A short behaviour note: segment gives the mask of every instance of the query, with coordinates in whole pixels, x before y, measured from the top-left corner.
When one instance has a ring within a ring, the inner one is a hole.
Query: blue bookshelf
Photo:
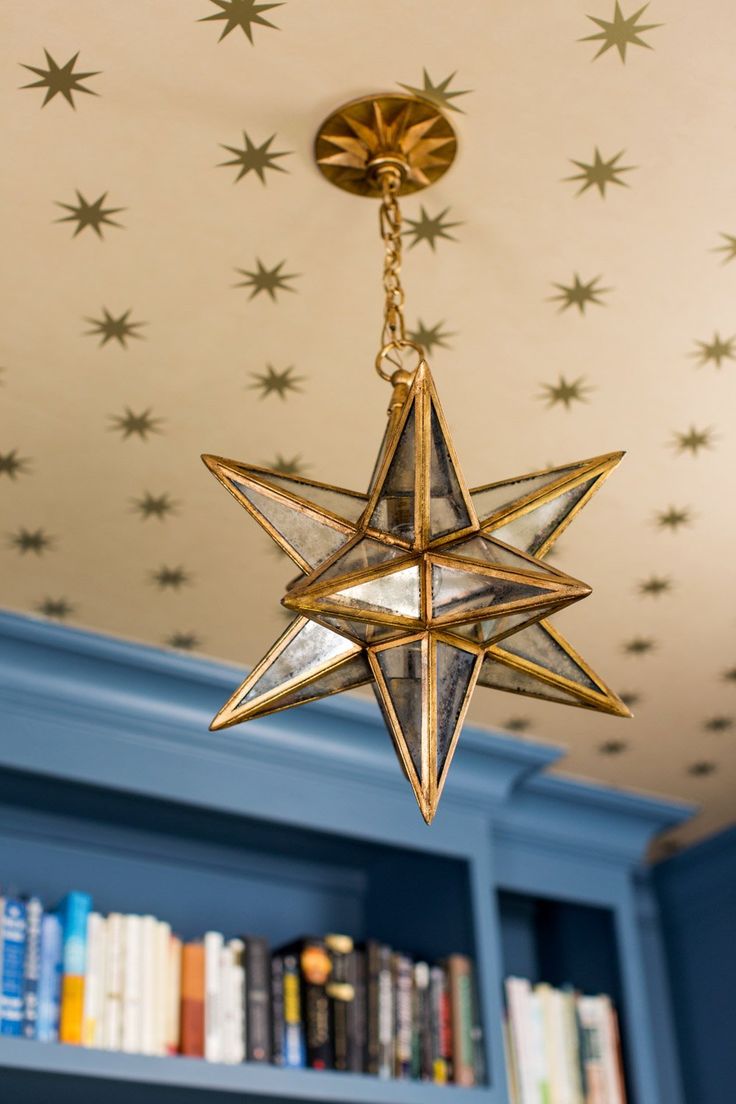
[[[377,1104],[507,1103],[501,1021],[503,977],[513,971],[612,991],[621,1011],[631,1104],[682,1104],[657,910],[643,858],[651,837],[691,814],[686,806],[589,785],[543,772],[563,754],[557,748],[472,729],[465,730],[438,815],[430,829],[419,818],[375,706],[363,699],[333,698],[222,733],[208,733],[208,721],[243,673],[222,664],[129,643],[19,615],[0,613],[0,878],[52,900],[72,885],[90,891],[99,909],[150,912],[167,918],[185,938],[213,926],[230,933],[260,930],[276,943],[307,931],[346,930],[358,938],[370,935],[434,959],[458,950],[476,958],[489,1082],[473,1090],[250,1065],[230,1068],[182,1058],[154,1059],[0,1038],[0,1077],[8,1096],[28,1104],[96,1104],[130,1100],[133,1085],[137,1104],[208,1104],[235,1094],[244,1102],[311,1101]]]

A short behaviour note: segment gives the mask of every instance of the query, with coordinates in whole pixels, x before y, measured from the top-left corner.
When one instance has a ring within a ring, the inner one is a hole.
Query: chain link
[[[381,233],[385,247],[383,273],[383,285],[385,294],[382,345],[406,340],[405,323],[403,311],[405,297],[400,277],[402,258],[402,241],[401,236],[402,218],[397,197],[401,181],[398,173],[385,171],[382,176],[383,196],[379,213]]]

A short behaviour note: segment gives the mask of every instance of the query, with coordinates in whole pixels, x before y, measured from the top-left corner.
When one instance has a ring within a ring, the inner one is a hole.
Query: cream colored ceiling
[[[453,335],[430,358],[466,476],[472,485],[624,447],[627,458],[561,540],[554,564],[593,585],[593,596],[555,621],[612,687],[640,697],[631,722],[479,689],[470,719],[565,744],[564,772],[696,801],[704,811],[676,836],[682,842],[712,831],[732,818],[736,788],[736,656],[733,564],[736,359],[700,361],[697,345],[736,333],[736,259],[716,248],[736,233],[733,46],[736,24],[730,0],[654,0],[639,19],[645,44],[595,55],[605,40],[579,41],[614,19],[614,0],[578,0],[564,5],[499,1],[292,0],[259,14],[276,26],[252,25],[253,45],[238,26],[222,39],[224,6],[210,0],[39,0],[4,4],[3,351],[0,402],[0,482],[2,529],[0,602],[26,612],[64,600],[67,621],[158,644],[191,633],[202,653],[250,665],[286,624],[278,600],[291,566],[206,472],[198,457],[205,450],[265,465],[297,458],[310,477],[364,490],[383,428],[387,390],[372,372],[380,308],[376,207],[327,186],[311,162],[315,128],[333,106],[365,92],[452,78],[460,152],[453,170],[430,191],[403,203],[407,219],[447,212],[451,236],[407,249],[408,323],[442,324]],[[75,72],[94,72],[69,104],[60,93],[42,107],[46,87],[18,88],[43,78],[21,65],[48,70],[44,48],[61,67],[79,51]],[[219,165],[243,145],[243,131],[258,146],[275,134],[270,151],[292,151],[264,179]],[[235,286],[258,260],[297,276],[275,299]],[[595,150],[632,168],[604,191],[566,180],[592,161]],[[64,218],[77,203],[76,193],[120,211],[97,233]],[[582,312],[550,299],[576,275],[609,290]],[[89,334],[106,311],[140,325],[124,345]],[[253,385],[268,366],[300,376],[299,390],[263,396]],[[115,428],[126,410],[160,420],[144,440]],[[177,507],[163,518],[143,517],[134,504],[146,494],[168,496]],[[548,404],[559,379],[581,382],[582,401]],[[157,586],[152,573],[181,567],[186,579],[179,588]],[[710,442],[693,453],[675,443],[693,428]],[[690,518],[674,531],[656,522],[671,507]],[[17,547],[39,528],[52,542],[39,551]],[[669,589],[655,596],[639,589],[652,576],[668,579]],[[650,652],[626,652],[635,639],[654,642]]]

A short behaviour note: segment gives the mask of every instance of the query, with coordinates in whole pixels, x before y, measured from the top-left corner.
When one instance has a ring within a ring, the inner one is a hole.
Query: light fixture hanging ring
[[[387,360],[396,366],[399,371],[406,371],[401,364],[391,359],[390,354],[394,352],[401,354],[402,349],[413,349],[417,354],[419,359],[415,368],[410,370],[409,374],[412,378],[414,374],[426,359],[425,349],[416,342],[403,338],[398,338],[385,343],[379,351],[375,360],[375,367],[379,376],[387,382],[394,383],[394,373],[388,374],[383,366],[383,362]]]

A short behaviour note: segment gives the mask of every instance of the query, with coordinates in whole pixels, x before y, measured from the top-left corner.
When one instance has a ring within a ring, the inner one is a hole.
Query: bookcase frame
[[[418,815],[373,702],[343,695],[219,733],[208,733],[208,721],[243,673],[224,664],[131,643],[11,613],[0,613],[0,777],[37,789],[46,809],[0,816],[0,878],[5,847],[26,834],[39,846],[53,838],[58,796],[78,787],[110,793],[129,813],[132,825],[143,808],[190,810],[199,817],[237,817],[282,840],[317,832],[313,877],[320,882],[320,840],[340,855],[385,854],[388,862],[365,868],[390,933],[409,948],[441,944],[442,908],[412,911],[411,875],[416,866],[422,894],[442,894],[442,883],[430,875],[432,857],[460,864],[467,873],[467,924],[472,932],[490,1083],[471,1089],[251,1065],[217,1067],[198,1060],[147,1058],[0,1038],[0,1077],[23,1090],[25,1103],[65,1101],[68,1085],[82,1104],[98,1099],[101,1082],[113,1093],[135,1083],[137,1104],[177,1099],[205,1104],[235,1092],[245,1101],[330,1101],[348,1104],[432,1104],[447,1101],[507,1104],[501,1023],[504,967],[497,890],[605,907],[613,912],[623,995],[623,1020],[633,1104],[683,1104],[657,913],[643,856],[653,835],[691,815],[691,807],[540,773],[563,755],[559,748],[466,727],[436,821],[428,829]],[[201,847],[184,836],[175,840],[178,863],[199,861]],[[116,848],[116,827],[110,823],[108,846]],[[116,907],[126,909],[125,885]],[[449,931],[446,953],[456,949]]]

